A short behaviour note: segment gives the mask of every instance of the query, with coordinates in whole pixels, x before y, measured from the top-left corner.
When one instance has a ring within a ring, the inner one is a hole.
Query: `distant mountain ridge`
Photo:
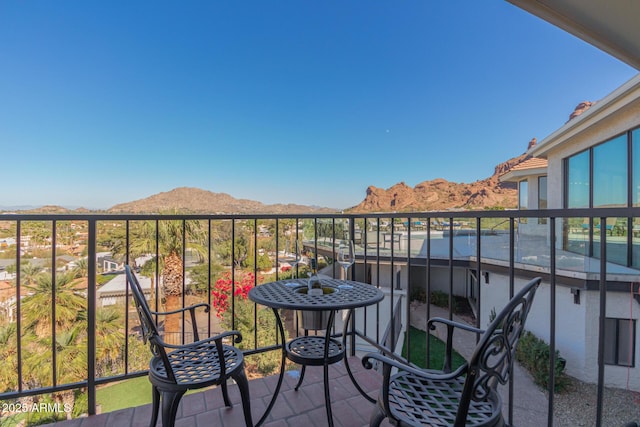
[[[335,213],[337,209],[315,206],[309,206],[293,204],[275,204],[269,205],[256,201],[245,199],[237,199],[225,193],[217,193],[197,188],[181,187],[166,192],[162,192],[139,200],[118,204],[108,209],[92,210],[81,208],[72,209],[56,205],[34,206],[29,206],[24,209],[0,209],[0,212],[11,213],[36,214],[80,214],[93,213],[132,214],[162,214],[170,212],[181,214],[278,214]]]
[[[118,204],[108,209],[108,213],[163,213],[174,210],[181,213],[233,214],[244,214],[265,213],[280,214],[291,213],[295,214],[302,213],[334,213],[337,209],[293,204],[278,204],[266,205],[260,202],[246,199],[237,199],[225,193],[216,193],[198,188],[180,187],[167,192],[162,192],[140,200]]]

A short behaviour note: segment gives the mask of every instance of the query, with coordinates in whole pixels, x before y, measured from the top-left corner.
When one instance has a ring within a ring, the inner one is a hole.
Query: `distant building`
[[[125,274],[116,274],[114,278],[100,287],[97,291],[97,296],[98,306],[107,306],[126,303],[127,287]],[[151,278],[137,274],[138,279],[146,298],[149,299],[151,295]],[[131,292],[129,289],[129,301],[132,301]]]

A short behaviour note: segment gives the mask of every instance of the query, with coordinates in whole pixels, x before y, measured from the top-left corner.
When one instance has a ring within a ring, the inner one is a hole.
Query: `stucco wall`
[[[599,305],[599,292],[580,290],[580,304],[576,304],[570,287],[561,285],[561,278],[558,278],[556,289],[556,347],[567,362],[566,373],[581,380],[593,383],[597,382],[598,365],[597,361]],[[543,281],[538,290],[525,328],[549,343],[550,337],[550,285]],[[493,307],[498,313],[508,300],[509,292],[509,277],[492,273],[490,284],[482,284],[481,289],[482,299],[481,324],[484,328],[489,322],[490,311]],[[628,378],[630,389],[640,390],[639,350],[637,345],[635,351],[636,368],[605,365],[605,385],[620,388],[626,388]],[[639,319],[640,314],[640,305],[627,294],[608,292],[607,297],[607,317]],[[515,279],[514,293],[521,289],[528,280]],[[636,330],[636,343],[638,339]]]

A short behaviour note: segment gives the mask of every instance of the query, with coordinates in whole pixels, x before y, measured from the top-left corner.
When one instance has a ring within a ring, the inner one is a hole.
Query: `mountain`
[[[529,158],[525,153],[496,166],[491,177],[471,183],[459,183],[451,182],[441,178],[422,182],[412,188],[403,182],[398,183],[387,189],[380,188],[373,186],[368,187],[365,199],[358,205],[347,211],[351,213],[406,211],[460,210],[465,209],[504,208],[516,208],[518,199],[516,183],[501,183],[498,177]],[[535,144],[535,138],[530,144]]]
[[[231,214],[251,214],[260,213],[283,214],[314,213],[335,213],[336,209],[289,204],[280,204],[266,205],[260,202],[246,199],[237,199],[225,193],[216,193],[196,188],[180,187],[167,192],[162,192],[140,200],[118,204],[108,209],[108,213],[162,213],[173,210],[182,213]]]

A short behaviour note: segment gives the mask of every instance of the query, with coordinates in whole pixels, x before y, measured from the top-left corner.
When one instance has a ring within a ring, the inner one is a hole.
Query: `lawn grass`
[[[152,398],[151,385],[147,376],[140,377],[119,382],[98,388],[96,392],[96,401],[101,407],[101,412],[103,413],[131,407],[139,406],[151,403]]]
[[[96,393],[96,402],[100,405],[102,413],[115,411],[121,409],[144,405],[152,403],[152,397],[151,384],[147,376],[144,376],[122,381],[100,387]],[[206,388],[187,391],[186,395],[206,390]]]
[[[423,368],[426,368],[425,358],[426,350],[426,332],[410,326],[409,330],[411,346],[411,353],[409,359],[411,362]],[[445,351],[445,343],[433,335],[429,335],[430,343],[430,347],[429,368],[434,369],[440,369],[443,367]],[[453,350],[452,355],[452,370],[467,362],[459,353]],[[406,339],[402,352],[402,356],[406,358]]]

